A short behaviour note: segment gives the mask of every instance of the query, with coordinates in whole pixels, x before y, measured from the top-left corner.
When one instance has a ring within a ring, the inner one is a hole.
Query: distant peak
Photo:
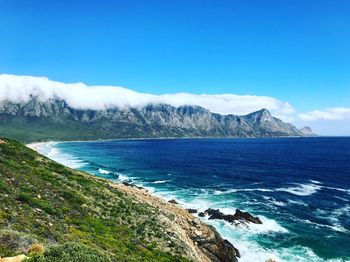
[[[314,131],[308,126],[304,126],[306,127],[301,128],[299,131],[303,133],[305,135],[316,135],[312,132]]]
[[[262,115],[267,115],[271,116],[271,114],[269,110],[265,108],[264,108],[254,113],[264,114]]]
[[[254,112],[253,112],[247,115],[250,116],[267,116],[271,117],[272,116],[269,110],[265,108],[262,109]]]

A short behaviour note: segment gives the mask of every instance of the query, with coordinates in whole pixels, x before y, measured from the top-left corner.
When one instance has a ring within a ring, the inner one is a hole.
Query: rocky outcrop
[[[208,215],[210,220],[212,219],[223,220],[233,224],[233,223],[240,222],[246,223],[248,222],[256,224],[262,224],[261,219],[260,221],[259,217],[255,217],[248,212],[243,212],[237,208],[235,214],[226,214],[222,213],[219,209],[212,209],[210,208],[205,211],[204,211],[203,215]]]
[[[194,261],[209,262],[231,262],[238,261],[237,258],[240,257],[239,251],[227,240],[223,239],[215,229],[215,228],[206,224],[186,210],[177,205],[167,202],[160,198],[153,196],[147,192],[134,187],[127,186],[120,184],[111,183],[110,186],[128,194],[135,196],[140,203],[146,203],[158,208],[159,212],[158,217],[166,226],[167,230],[166,234],[171,234],[173,241],[179,241],[182,243],[184,255]]]

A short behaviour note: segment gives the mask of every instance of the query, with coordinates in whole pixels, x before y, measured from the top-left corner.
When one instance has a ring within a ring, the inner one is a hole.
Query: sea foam
[[[100,174],[110,174],[111,172],[107,170],[100,168],[98,170]]]
[[[80,168],[86,165],[87,164],[86,162],[81,160],[74,156],[67,153],[61,151],[57,146],[60,142],[39,142],[41,143],[36,143],[28,144],[27,146],[32,149],[43,155],[44,155],[51,159],[68,167],[73,168]]]
[[[294,195],[301,196],[307,196],[311,195],[315,193],[323,187],[317,184],[308,183],[306,184],[301,184],[293,183],[295,186],[284,188],[279,188],[275,190],[277,191],[281,191],[289,193]]]

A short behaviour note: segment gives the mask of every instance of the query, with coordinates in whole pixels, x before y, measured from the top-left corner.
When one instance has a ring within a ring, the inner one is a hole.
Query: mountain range
[[[263,137],[314,136],[312,130],[308,127],[298,129],[292,125],[272,116],[266,108],[243,116],[233,115],[220,115],[198,106],[185,106],[175,107],[164,104],[152,104],[142,107],[111,108],[104,110],[96,110],[72,108],[63,99],[50,99],[43,101],[34,96],[27,102],[16,103],[9,101],[0,101],[0,135],[27,142],[43,140],[77,140],[127,138],[153,138],[176,137]]]

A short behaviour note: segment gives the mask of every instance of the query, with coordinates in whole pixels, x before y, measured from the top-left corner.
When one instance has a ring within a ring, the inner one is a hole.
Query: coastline
[[[213,228],[221,238],[229,239],[228,241],[232,242],[237,253],[246,255],[238,261],[251,261],[252,256],[255,261],[260,261],[265,262],[265,260],[270,262],[279,261],[279,255],[271,252],[260,250],[259,254],[255,254],[250,250],[252,246],[236,242],[238,239],[233,239],[227,235],[227,231],[221,233],[223,224],[227,224],[227,230],[235,230],[237,226],[222,220],[209,220],[209,216],[203,217],[198,216],[199,211],[205,211],[204,210],[198,210],[197,215],[191,214],[191,216],[196,218],[209,227]],[[175,208],[183,210],[181,212],[189,213],[186,211],[195,207],[177,199],[177,197],[173,195],[169,196],[164,195],[160,192],[154,192],[155,188],[138,183],[134,183],[132,187],[128,187],[130,192],[134,192],[137,196],[140,190],[142,196],[144,196],[145,191],[152,198],[156,200],[155,203],[160,201],[155,199],[160,199],[162,203],[168,204],[169,200],[176,199],[178,203]],[[263,225],[257,225],[253,224],[238,226],[250,231],[254,234],[257,233],[267,232],[271,230],[274,231],[286,231],[284,228],[277,224],[272,220],[262,217]],[[79,141],[58,141],[38,142],[27,144],[25,145],[38,153],[43,154],[39,149],[43,146],[47,145],[56,145],[62,143],[72,143],[76,142],[83,143],[88,143],[108,141],[119,141],[150,140],[148,139],[109,139],[107,140]],[[74,160],[71,158],[63,164],[62,159],[53,158],[50,157],[50,154],[44,154],[45,156],[70,168],[77,170],[85,164],[80,165],[73,162]],[[122,191],[126,188],[122,184],[129,179],[122,179],[115,182],[109,179],[101,178],[116,186],[121,187]],[[90,172],[87,172],[90,176],[102,179],[98,176]],[[60,156],[65,154],[63,151],[58,154],[52,154],[56,156]],[[160,140],[165,140],[168,138],[157,139]],[[67,156],[72,157],[69,153]],[[210,208],[210,205],[205,208]],[[55,147],[52,147],[55,151]],[[62,158],[66,160],[68,159]]]
[[[184,250],[184,254],[189,258],[193,259],[193,261],[204,262],[216,261],[217,262],[238,262],[237,258],[240,257],[239,250],[231,243],[222,237],[213,226],[209,225],[195,216],[179,204],[172,203],[159,196],[155,195],[146,188],[120,182],[116,182],[95,176],[94,174],[88,173],[93,179],[106,181],[111,189],[116,189],[119,191],[136,198],[139,203],[142,204],[146,203],[153,207],[158,209],[163,222],[168,229],[166,234],[175,235],[182,241],[183,241],[188,248]],[[40,142],[27,144],[26,146],[40,154],[39,147],[46,144],[56,144],[61,142]],[[78,169],[72,168],[77,171],[80,172]],[[173,219],[169,219],[170,215]]]
[[[89,256],[88,261],[98,261],[91,257],[98,254],[102,261],[136,261],[146,260],[151,261],[182,261],[215,262],[237,262],[238,250],[230,243],[222,238],[213,227],[209,226],[184,209],[149,194],[146,190],[129,185],[117,184],[107,179],[101,178],[85,172],[66,167],[40,154],[16,141],[4,139],[0,141],[0,152],[6,152],[6,156],[1,163],[1,170],[8,171],[1,175],[0,182],[8,186],[7,194],[0,194],[1,200],[1,208],[13,215],[2,215],[1,224],[14,225],[10,231],[3,227],[0,233],[1,261],[21,261],[27,258],[39,256],[44,258],[53,256],[66,258],[67,252],[73,257]],[[32,252],[33,242],[41,247],[39,253]],[[79,249],[69,249],[74,241]],[[21,190],[25,185],[32,188],[25,192]],[[58,254],[52,255],[49,251],[58,249]],[[24,242],[19,240],[18,236],[26,238]],[[22,168],[30,170],[24,173]]]
[[[292,139],[315,138],[337,138],[350,137],[350,136],[322,136],[317,135],[313,136],[286,136],[264,137],[233,137],[235,136],[229,137],[231,136],[223,137],[197,137],[199,136],[193,137],[145,137],[123,138],[110,138],[102,139],[80,140],[53,140],[41,141],[37,141],[26,143],[24,145],[29,146],[33,144],[56,143],[68,143],[81,142],[79,143],[89,142],[93,143],[93,142],[116,141],[134,141],[141,140],[139,141],[146,140],[192,140],[190,139],[196,140],[209,139],[207,140],[214,139],[253,139],[251,140],[260,139],[286,139],[290,138]]]
[[[231,243],[236,244],[243,255],[241,261],[264,261],[269,259],[273,259],[276,261],[284,261],[284,258],[289,261],[288,255],[294,258],[301,258],[308,257],[312,260],[305,260],[301,259],[300,261],[324,261],[308,248],[298,247],[290,249],[279,249],[281,250],[271,249],[264,250],[255,242],[245,242],[249,239],[244,236],[244,234],[247,234],[254,238],[266,234],[276,234],[284,234],[289,232],[284,230],[284,224],[280,224],[278,220],[274,217],[267,216],[268,220],[262,220],[265,225],[261,226],[249,225],[249,229],[240,229],[223,221],[217,220],[208,220],[208,217],[201,219],[207,224],[215,227],[221,235],[228,239]],[[182,209],[196,208],[200,211],[204,211],[204,208],[212,207],[217,208],[222,206],[211,205],[215,202],[197,202],[187,202],[182,199],[181,195],[171,192],[167,190],[163,191],[164,186],[154,182],[160,180],[153,180],[153,182],[144,184],[143,182],[130,176],[122,171],[127,177],[126,179],[121,177],[111,179],[119,182],[129,181],[137,186],[139,185],[147,189],[150,189],[149,192],[153,197],[160,198],[165,202],[168,200],[173,199],[177,200],[180,204]],[[85,165],[90,165],[85,160],[84,155],[80,156],[79,151],[76,149],[70,152],[70,145],[62,146],[64,145],[55,147],[53,150],[67,156],[71,156],[70,160],[78,159]],[[100,170],[87,168],[81,168],[96,177],[106,177]],[[44,144],[50,143],[54,145],[58,143],[64,143],[64,141],[53,141],[49,142],[41,142],[27,145],[33,147],[39,147]],[[222,210],[228,214],[233,213],[232,208]],[[290,192],[292,188],[283,189],[291,195],[296,192]],[[107,169],[102,166],[104,172],[109,172],[112,174],[114,171]],[[249,210],[253,213],[262,214],[255,210]],[[244,238],[241,238],[241,233],[234,233],[241,230]],[[81,146],[85,148],[85,144],[77,144],[78,147]],[[251,260],[248,260],[246,256],[248,254]],[[239,208],[245,209],[244,204]],[[221,192],[213,194],[219,196]],[[100,139],[93,142],[102,142]],[[225,192],[222,192],[222,194],[228,193],[229,191]],[[341,261],[336,259],[330,261]],[[278,224],[272,224],[276,221]],[[94,147],[93,143],[90,147]],[[232,192],[236,192],[233,188]],[[81,141],[84,142],[91,142],[89,141]],[[275,203],[279,205],[282,203]],[[115,141],[121,141],[119,139]],[[126,147],[129,144],[125,144]],[[155,187],[151,184],[155,184]],[[232,237],[231,233],[234,234]],[[310,192],[311,194],[315,192]]]

